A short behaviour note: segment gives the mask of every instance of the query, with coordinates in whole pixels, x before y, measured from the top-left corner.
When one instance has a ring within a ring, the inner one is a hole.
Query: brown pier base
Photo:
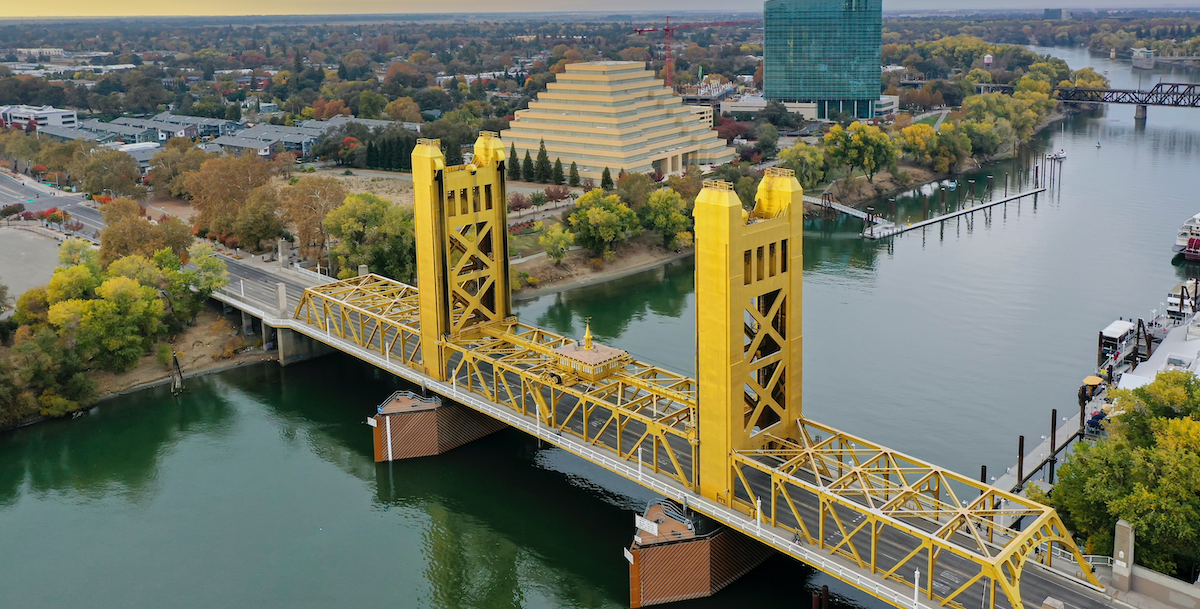
[[[501,430],[506,424],[454,402],[442,402],[433,398],[423,398],[408,392],[396,392],[379,408],[379,412],[367,421],[372,427],[374,446],[374,457],[376,462],[389,461],[440,454]]]
[[[631,608],[635,608],[711,596],[760,564],[775,552],[767,546],[699,515],[689,513],[668,500],[648,507],[644,518],[638,520],[639,528],[626,557],[630,562]]]

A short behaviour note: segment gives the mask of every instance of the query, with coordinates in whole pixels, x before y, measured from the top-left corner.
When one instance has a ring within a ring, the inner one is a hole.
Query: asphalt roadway
[[[6,174],[0,174],[0,207],[18,203],[23,204],[28,211],[39,211],[55,207],[68,212],[72,217],[85,225],[85,232],[98,231],[103,228],[100,212],[85,205],[86,201],[82,195],[65,193],[42,185],[26,185],[15,178]]]

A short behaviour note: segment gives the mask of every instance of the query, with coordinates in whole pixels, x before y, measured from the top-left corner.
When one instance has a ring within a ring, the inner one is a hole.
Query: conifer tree
[[[521,180],[521,164],[515,148],[515,143],[513,143],[510,149],[510,153],[507,165],[507,179],[511,181]]]
[[[581,182],[576,162],[572,162],[570,166],[569,175],[569,185],[573,187],[579,187],[581,184]]]
[[[601,189],[605,190],[609,190],[613,189],[614,184],[612,178],[611,173],[608,167],[605,167],[602,174],[600,185]]]
[[[523,161],[521,171],[523,180],[530,182],[534,181],[534,165],[529,151],[527,150]]]
[[[562,185],[565,181],[563,167],[560,158],[556,158],[552,171],[551,180],[555,185]]]
[[[548,154],[543,139],[540,143],[539,150],[534,170],[534,177],[537,182],[542,183],[548,183],[552,176],[552,169],[551,164],[548,158]]]
[[[368,142],[367,146],[366,161],[367,168],[375,168],[379,166],[378,149],[374,142]]]

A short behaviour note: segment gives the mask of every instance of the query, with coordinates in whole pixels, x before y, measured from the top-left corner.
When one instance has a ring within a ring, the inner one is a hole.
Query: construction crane
[[[674,60],[672,49],[673,33],[678,30],[740,25],[756,24],[761,22],[761,19],[700,23],[693,23],[678,25],[671,25],[669,15],[663,27],[641,28],[636,28],[635,32],[640,35],[653,32],[665,32],[665,57],[666,61],[664,70],[665,84],[669,87],[673,87]]]

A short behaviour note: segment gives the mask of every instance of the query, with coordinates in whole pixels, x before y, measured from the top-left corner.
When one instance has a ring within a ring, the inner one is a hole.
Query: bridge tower
[[[791,170],[769,168],[758,189],[752,211],[745,211],[739,198],[726,181],[706,181],[695,203],[697,359],[699,412],[699,488],[701,495],[733,506],[735,476],[730,457],[733,451],[758,449],[770,445],[773,439],[795,439],[799,432],[797,420],[801,417],[802,361],[802,267],[803,191]]]
[[[497,133],[482,132],[474,145],[474,155],[470,163],[447,167],[437,139],[419,139],[412,155],[415,198],[414,209],[420,314],[421,354],[426,374],[438,380],[447,379],[445,355],[439,344],[444,337],[458,335],[481,323],[502,319],[511,315],[508,263],[507,208],[503,145]]]

